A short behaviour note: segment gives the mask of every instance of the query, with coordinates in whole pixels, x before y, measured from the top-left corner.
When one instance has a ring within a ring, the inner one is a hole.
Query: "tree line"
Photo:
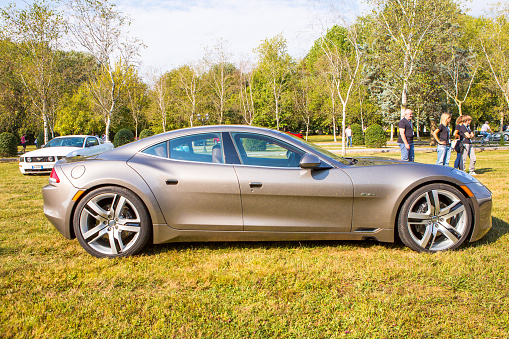
[[[233,54],[227,41],[221,38],[212,42],[197,59],[170,70],[151,69],[142,77],[139,55],[144,43],[127,32],[131,20],[107,0],[71,0],[59,1],[37,0],[21,9],[12,4],[1,9],[0,46],[0,132],[35,135],[44,130],[45,142],[56,134],[105,134],[106,138],[123,128],[129,128],[137,135],[141,130],[149,128],[157,133],[173,129],[203,124],[248,124],[306,133],[322,132],[343,135],[347,125],[357,123],[365,127],[376,123],[391,131],[405,108],[414,110],[415,129],[418,135],[435,127],[442,112],[451,112],[454,116],[469,114],[477,126],[487,120],[502,127],[509,105],[509,6],[505,3],[494,5],[486,15],[474,18],[462,11],[463,1],[443,0],[369,0],[372,11],[367,15],[349,19],[335,1],[330,2],[334,25],[325,29],[304,58],[296,59],[289,54],[283,33],[263,40],[253,51],[253,58],[238,59]]]

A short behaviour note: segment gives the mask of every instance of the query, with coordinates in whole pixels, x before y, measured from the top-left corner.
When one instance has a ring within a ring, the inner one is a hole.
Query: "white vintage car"
[[[104,142],[99,138],[94,136],[80,135],[68,135],[54,138],[41,148],[24,154],[20,157],[19,168],[22,174],[46,173],[50,173],[53,167],[57,161],[63,158],[77,156],[83,156],[83,157],[96,155],[107,151],[113,148],[113,144],[109,142]]]

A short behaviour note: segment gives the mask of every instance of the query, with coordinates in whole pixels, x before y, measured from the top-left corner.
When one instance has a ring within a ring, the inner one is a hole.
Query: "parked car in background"
[[[302,133],[286,132],[287,133],[291,135],[295,136],[302,139],[303,138],[303,134]]]
[[[54,138],[41,148],[24,154],[20,157],[19,168],[22,174],[50,173],[53,167],[58,160],[68,157],[79,156],[85,157],[99,154],[114,148],[112,143],[106,143],[100,138],[94,136],[82,135],[68,135]]]
[[[509,131],[501,131],[497,132],[494,132],[492,135],[492,139],[497,142],[503,139],[505,143],[506,142],[509,142]]]
[[[154,243],[216,241],[374,240],[393,243],[397,238],[412,249],[421,252],[433,252],[457,249],[463,243],[480,239],[491,227],[492,194],[484,185],[471,175],[453,168],[382,158],[352,157],[342,158],[303,140],[278,131],[248,126],[221,125],[189,128],[163,133],[128,144],[91,158],[66,158],[56,164],[43,191],[44,213],[59,232],[68,239],[76,237],[83,248],[96,257],[128,256],[140,251],[150,240]]]

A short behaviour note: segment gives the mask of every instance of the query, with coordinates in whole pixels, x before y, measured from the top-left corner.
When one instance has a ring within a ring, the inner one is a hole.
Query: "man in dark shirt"
[[[414,134],[411,121],[413,116],[413,111],[409,109],[405,109],[404,116],[400,121],[398,125],[399,129],[399,136],[397,142],[401,150],[401,161],[414,161],[414,147],[413,138]]]

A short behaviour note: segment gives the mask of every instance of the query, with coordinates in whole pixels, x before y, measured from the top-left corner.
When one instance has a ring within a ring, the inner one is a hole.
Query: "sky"
[[[211,49],[221,39],[227,43],[227,50],[232,53],[234,62],[244,59],[255,60],[254,50],[264,39],[272,38],[281,32],[285,37],[290,55],[295,58],[304,57],[320,34],[324,27],[330,27],[327,19],[330,13],[330,9],[319,0],[113,0],[119,10],[131,18],[130,35],[140,38],[147,47],[141,51],[142,69],[155,68],[163,72],[187,63],[197,61],[205,56],[205,48]],[[488,9],[490,0],[473,0],[468,6],[471,10],[469,14],[478,16]],[[366,14],[369,9],[363,0],[352,0],[348,12],[359,15]],[[0,8],[13,1],[21,8],[31,0],[0,0]],[[347,12],[346,7],[341,7]]]

